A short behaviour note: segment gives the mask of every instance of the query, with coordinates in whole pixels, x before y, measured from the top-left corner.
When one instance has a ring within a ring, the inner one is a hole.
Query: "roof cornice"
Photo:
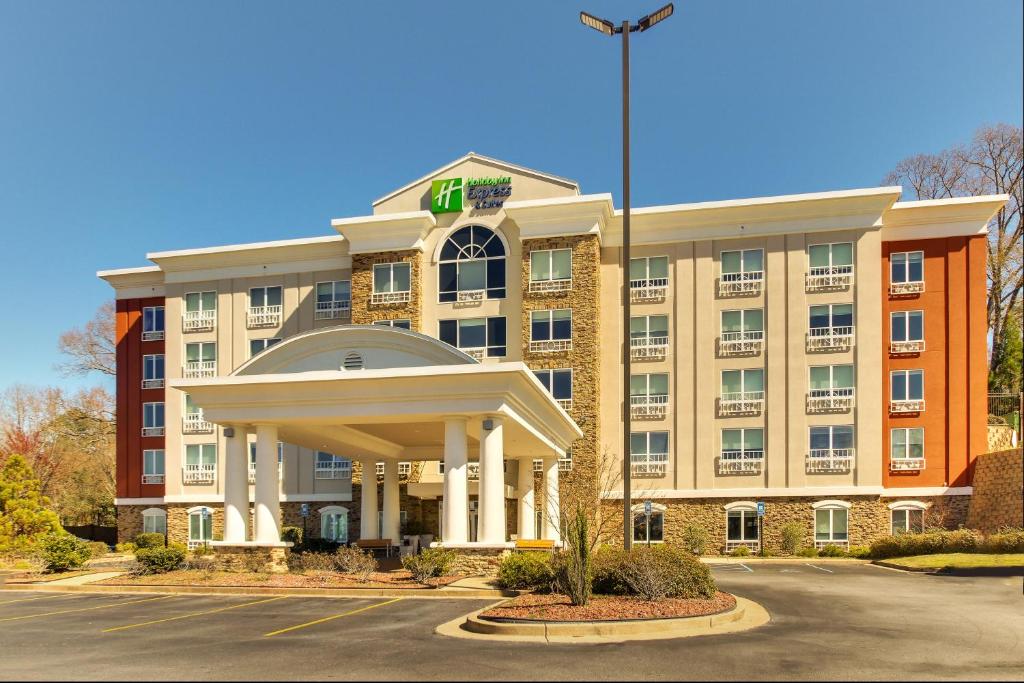
[[[1002,194],[901,202],[897,203],[884,213],[883,240],[919,239],[933,237],[965,236],[987,234],[987,224],[1009,199],[1009,195]]]
[[[505,214],[519,226],[521,239],[562,237],[568,235],[595,234],[600,238],[612,219],[614,211],[611,193],[551,199],[515,201],[506,202],[504,206]]]
[[[414,249],[422,251],[427,233],[437,225],[434,215],[427,211],[415,211],[372,216],[366,216],[332,220],[331,224],[349,242],[349,255]]]

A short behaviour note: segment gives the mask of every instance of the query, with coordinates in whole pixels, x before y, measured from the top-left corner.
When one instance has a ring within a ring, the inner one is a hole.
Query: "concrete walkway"
[[[99,572],[80,575],[63,579],[59,579],[42,583],[48,586],[62,585],[65,586],[76,586],[83,585],[115,577],[125,573],[122,571],[110,571],[106,572]]]
[[[442,591],[477,590],[501,590],[493,577],[475,576],[461,579],[441,588]]]

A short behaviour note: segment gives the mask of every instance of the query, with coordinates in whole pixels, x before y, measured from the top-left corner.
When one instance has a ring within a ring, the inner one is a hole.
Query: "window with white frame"
[[[645,432],[632,432],[630,440],[630,454],[632,473],[638,475],[663,475],[667,470],[669,447],[669,431],[647,431]]]
[[[572,257],[571,249],[566,248],[562,249],[534,250],[530,251],[530,291],[559,291],[571,289],[572,279],[571,265]]]
[[[895,462],[909,460],[919,460],[924,458],[924,427],[912,427],[908,428],[895,428],[890,431],[890,453],[891,461]]]
[[[250,339],[249,344],[250,358],[258,354],[264,350],[280,342],[282,338],[265,338],[261,339]]]
[[[165,306],[142,307],[142,340],[147,341],[164,339],[165,335]]]
[[[745,250],[729,250],[720,252],[721,272],[721,279],[723,283],[759,282],[763,279],[764,265],[763,249],[749,249]]]
[[[184,433],[200,433],[213,431],[213,424],[205,420],[202,409],[195,404],[192,398],[189,394],[185,394],[184,403],[183,429]]]
[[[664,517],[665,507],[659,504],[652,504],[651,513],[647,515],[643,505],[636,505],[632,507],[633,521],[633,543],[660,543],[664,541]]]
[[[739,461],[762,461],[764,456],[763,428],[721,429],[721,460],[726,461],[734,460]]]
[[[351,460],[329,453],[317,451],[315,465],[315,479],[351,479]]]
[[[720,398],[721,402],[739,401],[744,402],[764,400],[764,370],[760,368],[725,370],[721,371],[721,389]]]
[[[504,243],[495,231],[482,226],[468,226],[457,230],[451,234],[440,251],[438,271],[440,302],[472,301],[506,297],[506,256]]]
[[[165,381],[165,367],[164,354],[147,354],[143,356],[143,373],[142,388],[146,389],[153,388],[163,388]]]
[[[759,539],[757,510],[755,506],[740,507],[727,510],[727,545],[756,545]]]
[[[890,372],[891,390],[891,402],[896,403],[912,402],[916,404],[924,400],[923,392],[924,370],[917,369],[915,370],[898,370]]]
[[[217,351],[215,342],[190,342],[185,345],[185,361],[184,374],[185,378],[211,377],[216,375],[216,365]]]
[[[249,460],[248,469],[249,467],[250,480],[254,480],[256,466],[257,450],[257,444],[254,442],[249,442]],[[283,462],[283,442],[277,441],[277,454],[278,472],[280,476]]]
[[[534,370],[534,374],[545,388],[560,405],[567,409],[571,407],[572,397],[572,383],[573,373],[572,369],[552,369],[550,370]]]
[[[847,397],[853,395],[854,387],[854,366],[850,364],[840,364],[836,365],[814,366],[809,367],[809,397],[814,398]]]
[[[827,426],[813,426],[809,428],[809,448],[812,457],[828,457],[837,452],[847,452],[853,449],[854,435],[853,425],[829,425]]]
[[[808,258],[811,275],[820,274],[842,274],[852,272],[853,262],[853,245],[850,241],[841,243],[821,244],[812,245],[808,247]]]
[[[411,319],[390,319],[388,320],[379,320],[372,323],[373,325],[384,326],[408,330],[411,329]]]
[[[846,543],[848,539],[848,508],[837,505],[827,505],[815,509],[815,540],[817,545],[826,545],[832,543]]]
[[[475,351],[481,356],[496,357],[506,356],[506,320],[504,316],[497,317],[439,320],[439,339],[468,353]]]
[[[150,508],[142,511],[143,523],[143,533],[151,533],[166,534],[166,511],[158,508]]]
[[[216,320],[216,303],[217,295],[215,291],[206,291],[204,292],[189,292],[184,295],[185,309],[183,316],[183,331],[187,332],[192,331],[214,329]]]
[[[898,505],[891,509],[891,534],[896,535],[906,533],[922,533],[924,529],[924,507],[920,505]]]
[[[211,476],[216,468],[216,443],[207,443],[205,444],[187,444],[185,447],[185,464],[186,472],[206,473]]]
[[[742,341],[746,342],[762,340],[764,335],[764,316],[763,309],[756,308],[754,309],[726,310],[721,311],[721,338],[723,342]]]
[[[668,278],[668,256],[647,256],[630,259],[630,288],[663,288],[667,286]]]
[[[899,311],[890,313],[890,339],[893,351],[920,351],[924,348],[922,342],[924,341],[923,320],[924,312],[919,310]]]
[[[165,480],[165,451],[162,449],[145,449],[143,452],[143,467],[142,484],[162,484]]]
[[[351,308],[351,280],[322,281],[316,284],[315,318],[320,319],[328,319],[341,317],[349,313]]]
[[[852,332],[853,320],[853,304],[824,304],[809,306],[809,327],[812,336],[828,334],[848,334]]]
[[[923,266],[923,251],[914,251],[910,252],[895,252],[890,255],[890,283],[896,285],[910,283],[923,283],[924,279]]]
[[[321,538],[325,540],[345,545],[348,541],[348,510],[340,506],[328,506],[320,510],[321,520]]]
[[[572,330],[572,309],[556,309],[554,310],[536,310],[531,312],[531,328],[530,351],[537,352],[566,350],[571,348]]]
[[[640,416],[654,416],[663,415],[667,407],[669,390],[668,373],[648,373],[646,374],[633,374],[630,378],[630,400],[631,412]]]
[[[206,507],[194,508],[189,510],[189,546],[192,547],[205,544],[212,540],[213,516],[213,509]]]
[[[630,323],[630,340],[631,346],[634,350],[638,349],[655,347],[659,348],[668,347],[668,315],[646,315],[644,316],[631,316]]]
[[[396,303],[410,300],[411,274],[411,265],[407,262],[395,262],[391,263],[375,264],[373,268],[373,291],[372,302],[377,303]]]
[[[160,436],[164,435],[165,426],[164,419],[164,402],[148,402],[143,404],[143,423],[142,436]]]
[[[405,510],[399,510],[399,522],[400,530],[405,530],[408,520],[408,512]],[[383,531],[384,527],[383,518],[383,511],[378,509],[378,528]],[[475,501],[469,501],[471,508]]]
[[[263,287],[254,287],[249,289],[249,304],[250,308],[280,307],[282,304],[282,286],[265,286]]]

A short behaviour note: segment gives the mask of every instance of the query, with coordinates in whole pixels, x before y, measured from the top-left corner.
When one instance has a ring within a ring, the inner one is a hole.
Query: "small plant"
[[[749,547],[745,545],[739,545],[729,552],[729,555],[735,557],[746,557],[751,555],[751,551]]]
[[[53,534],[44,537],[40,544],[40,556],[45,564],[47,571],[54,572],[61,572],[81,567],[90,557],[90,550],[87,543],[67,533]]]
[[[211,572],[215,569],[216,565],[214,558],[208,555],[193,555],[187,557],[181,568],[188,570],[199,571],[207,574]]]
[[[804,526],[796,522],[788,522],[781,527],[781,548],[784,553],[790,555],[797,555],[802,547],[804,538]]]
[[[363,550],[355,546],[340,546],[334,554],[334,566],[339,572],[351,575],[359,582],[367,582],[377,569],[377,563],[371,552]]]
[[[133,554],[136,552],[137,548],[136,544],[132,542],[122,542],[115,545],[115,552],[125,554]]]
[[[136,562],[139,566],[138,572],[142,574],[157,574],[173,571],[181,567],[186,555],[185,549],[176,545],[165,547],[158,547],[144,548],[137,551],[136,556]]]
[[[134,543],[137,549],[143,549],[161,547],[165,547],[165,535],[158,533],[139,533],[134,539]]]
[[[542,552],[515,552],[503,558],[499,566],[497,580],[499,586],[506,589],[521,590],[548,588],[551,584],[553,578],[550,554]]]
[[[283,542],[289,542],[293,544],[293,548],[296,548],[302,545],[303,541],[303,531],[300,527],[292,526],[286,526],[281,529],[280,540]]]
[[[457,556],[453,551],[440,548],[430,548],[423,551],[418,555],[411,555],[402,558],[402,567],[411,572],[414,579],[421,583],[425,583],[428,579],[447,575],[453,567]]]
[[[842,557],[846,556],[846,551],[841,546],[829,543],[823,546],[819,551],[819,557]]]
[[[105,543],[98,541],[88,541],[87,544],[90,554],[90,559],[93,559],[105,556],[109,553],[109,546]]]
[[[264,555],[258,552],[245,553],[242,558],[242,566],[245,572],[260,574],[265,572],[267,563],[267,559]]]
[[[1024,529],[1007,527],[999,530],[995,533],[988,536],[981,544],[981,551],[991,553],[1024,553]]]
[[[811,558],[818,557],[819,554],[817,549],[814,547],[805,547],[807,548],[802,548],[796,553],[800,557]]]
[[[552,566],[555,586],[559,592],[566,595],[574,606],[584,606],[588,604],[592,593],[592,574],[590,520],[587,511],[582,504],[577,504],[574,511],[567,517],[563,539],[565,549],[552,558]]]
[[[213,550],[209,546],[204,543],[196,545],[191,551],[191,554],[197,557],[209,555],[213,555]]]
[[[862,546],[852,546],[848,549],[847,554],[850,557],[861,559],[865,559],[870,557],[870,547],[861,545]]]
[[[707,529],[702,525],[692,522],[684,526],[682,533],[683,546],[688,550],[695,555],[701,555],[705,552],[709,542],[709,534]]]
[[[629,554],[622,548],[610,546],[602,546],[594,553],[593,560],[592,580],[593,592],[600,595],[630,595],[630,589],[624,579],[624,568],[629,559]]]
[[[332,572],[335,568],[334,554],[315,552],[306,552],[297,556],[300,569],[305,572]]]

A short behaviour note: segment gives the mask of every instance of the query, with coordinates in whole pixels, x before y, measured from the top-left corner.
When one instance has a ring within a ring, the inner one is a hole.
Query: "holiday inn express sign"
[[[462,178],[454,178],[431,181],[431,212],[436,213],[461,212],[466,204],[471,204],[472,209],[485,209],[502,208],[504,201],[512,194],[511,177],[507,176],[491,177],[467,178],[464,183]]]

